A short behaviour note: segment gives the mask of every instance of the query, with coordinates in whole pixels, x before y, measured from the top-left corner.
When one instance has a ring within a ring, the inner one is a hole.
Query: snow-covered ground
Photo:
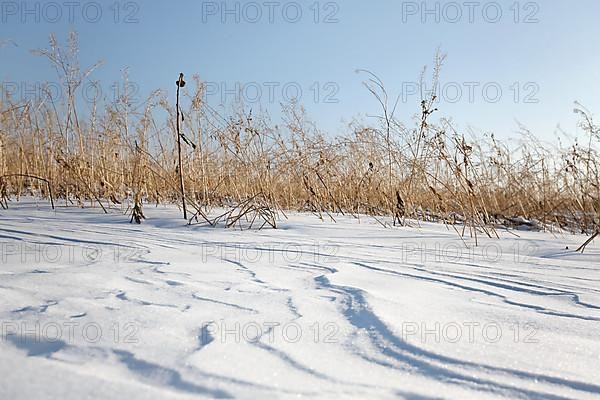
[[[186,225],[176,207],[146,207],[147,220],[141,225],[128,224],[128,217],[115,210],[106,216],[98,209],[59,208],[53,212],[47,203],[31,200],[10,203],[11,209],[0,211],[0,241],[2,262],[0,272],[0,399],[55,399],[328,398],[482,399],[487,398],[578,399],[600,398],[600,247],[594,242],[583,255],[573,253],[585,237],[533,232],[500,232],[501,240],[481,240],[480,246],[467,248],[453,229],[434,224],[388,229],[369,218],[338,217],[338,223],[322,222],[312,215],[290,214],[277,230],[246,231]]]

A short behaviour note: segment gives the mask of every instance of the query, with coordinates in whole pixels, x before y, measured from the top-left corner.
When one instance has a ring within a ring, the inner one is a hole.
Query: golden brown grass
[[[323,134],[308,120],[302,107],[294,104],[285,107],[283,124],[276,126],[263,115],[252,115],[242,107],[228,116],[221,115],[203,101],[203,83],[197,78],[183,90],[181,129],[186,138],[182,150],[182,173],[187,201],[194,210],[192,220],[211,222],[204,213],[209,207],[227,206],[231,210],[221,217],[234,226],[241,218],[260,219],[260,225],[276,226],[276,214],[282,210],[303,210],[334,220],[336,214],[370,215],[385,223],[383,216],[393,217],[394,225],[423,220],[446,222],[463,234],[494,236],[497,224],[510,225],[519,215],[543,226],[569,228],[592,234],[598,229],[600,210],[600,167],[597,150],[600,139],[600,129],[582,107],[577,107],[587,138],[586,143],[558,143],[554,146],[542,143],[524,129],[522,142],[517,148],[509,148],[494,137],[469,138],[446,120],[436,120],[435,95],[423,99],[414,122],[404,123],[396,119],[383,84],[370,72],[366,86],[382,107],[380,122],[374,126],[351,123],[345,136],[333,137]],[[81,71],[76,62],[76,38],[72,37],[68,51],[59,52],[57,42],[53,40],[49,49],[41,51],[61,72],[67,98],[62,104],[39,102],[0,104],[0,198],[31,193],[46,197],[52,193],[70,204],[97,204],[106,210],[111,204],[130,203],[140,219],[142,202],[181,202],[177,149],[176,114],[173,101],[156,92],[136,109],[126,92],[113,104],[93,104],[91,113],[85,119],[78,115],[75,97],[80,84],[92,70]],[[443,57],[437,57],[432,80],[437,80]],[[167,124],[161,124],[156,114],[168,115]]]

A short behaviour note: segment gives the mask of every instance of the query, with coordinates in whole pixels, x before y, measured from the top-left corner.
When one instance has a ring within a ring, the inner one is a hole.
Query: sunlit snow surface
[[[128,217],[115,209],[107,216],[97,209],[58,206],[53,212],[47,203],[29,200],[9,203],[10,209],[0,211],[0,237],[2,262],[0,272],[0,399],[171,399],[214,398],[271,399],[281,398],[366,399],[384,398],[437,399],[529,398],[533,399],[600,398],[600,252],[597,240],[582,256],[573,251],[586,237],[561,234],[499,231],[501,240],[480,237],[479,247],[467,236],[468,250],[454,229],[438,224],[414,224],[410,227],[386,229],[369,217],[336,216],[337,222],[321,221],[313,215],[289,214],[277,230],[237,230],[186,225],[176,207],[145,207],[147,219],[142,225],[128,224]]]

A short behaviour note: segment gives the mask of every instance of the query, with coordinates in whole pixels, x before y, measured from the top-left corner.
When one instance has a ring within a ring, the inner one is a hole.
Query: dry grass
[[[382,107],[380,122],[374,126],[352,123],[344,137],[325,136],[307,119],[302,107],[293,104],[284,109],[284,123],[276,126],[265,117],[241,109],[224,117],[203,101],[203,85],[199,78],[182,90],[182,173],[188,205],[195,210],[191,221],[217,223],[205,217],[208,208],[222,205],[231,209],[222,218],[231,227],[244,220],[275,227],[277,212],[288,209],[309,211],[333,221],[336,214],[371,215],[384,223],[382,216],[391,216],[400,225],[416,220],[445,221],[462,234],[495,236],[495,226],[522,223],[515,217],[522,217],[539,226],[566,228],[592,234],[598,230],[600,210],[600,166],[597,149],[600,139],[600,130],[587,111],[577,105],[587,141],[545,145],[524,129],[522,144],[512,149],[492,137],[469,138],[445,120],[436,120],[435,95],[423,99],[414,121],[406,123],[397,120],[384,86],[375,75],[368,73],[367,88]],[[33,193],[47,198],[52,193],[69,204],[109,206],[124,203],[132,206],[134,221],[143,219],[142,203],[181,202],[177,146],[176,108],[158,91],[137,108],[126,93],[113,104],[94,104],[85,121],[77,112],[75,97],[81,83],[95,67],[82,72],[76,61],[76,38],[72,36],[68,51],[60,51],[55,39],[49,49],[40,51],[59,71],[68,96],[62,104],[37,103],[17,104],[10,102],[0,105],[0,196],[5,207],[7,197]],[[432,79],[437,80],[444,57],[437,57]],[[155,116],[169,114],[166,124],[160,123]]]

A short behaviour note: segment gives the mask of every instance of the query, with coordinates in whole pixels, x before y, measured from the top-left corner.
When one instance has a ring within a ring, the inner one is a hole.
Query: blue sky
[[[378,111],[376,103],[360,83],[367,77],[356,73],[356,69],[367,69],[377,74],[384,82],[391,96],[402,95],[397,114],[406,121],[419,109],[420,96],[410,94],[424,65],[431,65],[438,46],[448,55],[441,77],[443,93],[438,107],[440,116],[451,116],[460,128],[472,127],[479,132],[494,132],[501,137],[516,137],[517,120],[544,139],[551,139],[559,123],[564,130],[575,134],[577,119],[572,110],[576,99],[593,111],[600,111],[597,80],[600,64],[598,48],[600,4],[597,0],[556,1],[409,2],[387,0],[299,1],[216,2],[139,0],[134,2],[66,2],[1,2],[0,40],[15,42],[0,48],[0,78],[3,83],[36,82],[55,79],[54,71],[47,62],[31,54],[30,49],[46,46],[48,34],[56,33],[63,41],[71,29],[79,32],[81,64],[85,66],[103,59],[104,65],[91,76],[101,82],[106,93],[112,84],[120,81],[123,69],[128,67],[130,78],[140,89],[140,97],[154,89],[166,89],[172,94],[178,73],[197,74],[204,80],[212,83],[209,100],[213,105],[236,102],[236,82],[247,89],[241,97],[252,107],[261,88],[260,104],[278,120],[279,101],[285,102],[301,90],[301,101],[320,127],[333,133],[343,132],[344,123],[355,117],[367,120]]]

